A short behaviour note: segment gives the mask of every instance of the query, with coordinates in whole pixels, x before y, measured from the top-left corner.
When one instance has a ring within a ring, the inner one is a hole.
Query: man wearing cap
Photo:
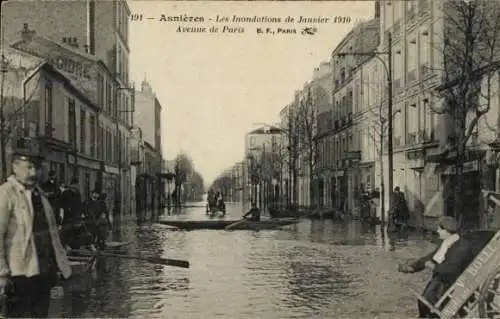
[[[54,286],[58,271],[66,279],[72,274],[66,253],[59,238],[56,221],[50,204],[44,193],[37,184],[40,165],[42,159],[39,153],[21,150],[13,153],[12,174],[5,183],[0,186],[0,292],[7,294],[7,307],[8,317],[47,317],[50,303],[50,290]]]
[[[457,222],[453,217],[448,216],[444,216],[439,219],[437,232],[442,242],[436,250],[411,264],[399,265],[399,271],[407,273],[413,273],[428,268],[433,270],[431,279],[424,290],[422,295],[430,304],[435,304],[446,291],[456,280],[473,260],[475,256],[474,247],[470,242],[458,234],[459,226]],[[436,314],[432,313],[428,307],[419,301],[418,304],[419,318],[439,318]]]

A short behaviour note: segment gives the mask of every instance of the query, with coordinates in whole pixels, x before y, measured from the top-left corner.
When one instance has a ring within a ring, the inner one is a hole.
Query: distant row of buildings
[[[56,172],[59,183],[68,184],[73,177],[79,180],[81,192],[85,200],[94,188],[107,194],[108,205],[115,218],[129,219],[144,218],[144,213],[158,214],[164,191],[162,175],[165,166],[161,151],[161,105],[149,84],[145,80],[137,91],[129,79],[129,22],[130,10],[125,0],[108,1],[52,2],[9,2],[2,5],[2,24],[1,29],[3,34],[1,70],[1,101],[0,138],[5,170],[0,174],[8,175],[10,170],[10,156],[17,138],[27,136],[36,139],[46,155],[44,176],[51,170]]]
[[[385,203],[388,208],[387,140],[387,117],[392,116],[394,154],[393,181],[404,193],[411,212],[411,222],[419,227],[444,214],[453,215],[453,196],[449,196],[456,182],[455,169],[456,159],[443,149],[457,133],[452,113],[442,115],[434,111],[441,105],[448,103],[436,94],[437,87],[444,84],[443,66],[446,55],[442,48],[445,36],[453,36],[457,31],[451,29],[449,16],[453,13],[446,1],[417,0],[411,1],[388,1],[375,1],[375,15],[372,20],[357,24],[333,50],[329,61],[321,63],[314,71],[312,79],[296,92],[294,100],[280,111],[281,124],[267,132],[257,143],[260,152],[281,134],[281,163],[267,179],[277,179],[281,201],[305,207],[320,207],[359,215],[361,196],[385,185]],[[481,190],[500,190],[496,141],[499,135],[499,78],[497,73],[490,77],[491,91],[488,97],[489,108],[472,132],[463,169],[464,183],[464,209],[462,219],[476,225],[484,221]],[[263,188],[261,180],[252,181],[251,145],[247,144],[247,160],[236,165],[238,186]],[[391,60],[393,113],[387,115],[388,95],[387,79],[388,75],[387,53],[391,49]],[[312,126],[308,128],[301,124],[309,114],[304,114],[304,107],[310,109]],[[263,132],[254,131],[248,134],[246,141],[256,140]],[[312,129],[312,140],[307,138],[308,129]],[[388,47],[389,34],[392,38],[392,47]],[[250,186],[254,181],[259,186]],[[464,2],[466,6],[475,2]]]

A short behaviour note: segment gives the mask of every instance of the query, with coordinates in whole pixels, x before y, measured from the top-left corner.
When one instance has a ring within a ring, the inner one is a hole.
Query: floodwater
[[[389,249],[378,227],[363,226],[359,222],[335,223],[330,220],[304,220],[298,224],[274,231],[231,231],[201,230],[188,232],[171,230],[166,226],[157,224],[124,227],[116,239],[130,241],[129,253],[143,252],[149,255],[188,260],[192,264],[189,269],[162,266],[136,260],[107,260],[106,269],[74,279],[75,283],[64,289],[55,289],[50,316],[79,317],[212,318],[393,318],[416,317],[416,300],[409,288],[421,291],[430,275],[428,271],[416,274],[403,274],[396,271],[397,264],[405,259],[422,256],[434,246],[417,233],[396,238],[393,251]],[[203,207],[192,207],[171,218],[192,219],[206,219]],[[229,204],[227,219],[237,219],[242,213],[241,207]]]

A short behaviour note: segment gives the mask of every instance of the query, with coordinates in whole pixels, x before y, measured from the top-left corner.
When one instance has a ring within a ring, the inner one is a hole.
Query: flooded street
[[[146,252],[150,255],[189,260],[192,268],[185,269],[155,265],[133,260],[110,261],[107,271],[100,271],[91,278],[81,278],[81,286],[55,295],[51,309],[52,316],[180,318],[373,318],[404,318],[416,316],[416,301],[409,288],[421,291],[429,275],[428,271],[413,276],[396,272],[397,263],[408,258],[421,256],[433,246],[420,235],[414,234],[396,240],[393,252],[386,249],[378,228],[365,226],[358,223],[334,223],[330,220],[304,220],[298,224],[278,231],[219,231],[213,230],[173,231],[162,225],[151,225],[123,228],[121,240],[132,241],[129,252]],[[206,219],[204,208],[193,207],[178,215],[166,218]],[[238,219],[242,212],[241,206],[230,206],[227,219]]]

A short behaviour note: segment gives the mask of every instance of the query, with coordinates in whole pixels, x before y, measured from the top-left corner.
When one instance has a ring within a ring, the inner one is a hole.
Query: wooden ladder
[[[455,318],[460,310],[464,310],[468,315],[472,315],[477,309],[480,299],[480,289],[491,274],[492,272],[496,271],[500,264],[500,232],[499,230],[475,258],[455,282],[443,295],[436,304],[432,304],[417,292],[411,289],[412,293],[433,312],[441,318],[446,319]]]

